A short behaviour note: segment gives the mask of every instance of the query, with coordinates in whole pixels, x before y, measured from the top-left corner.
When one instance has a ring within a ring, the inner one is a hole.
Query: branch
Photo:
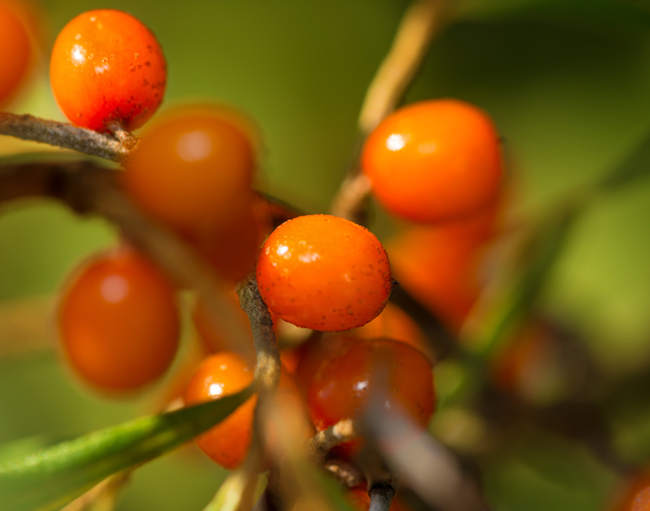
[[[68,149],[114,161],[121,161],[135,145],[136,140],[133,136],[122,130],[117,130],[115,133],[118,138],[110,135],[60,122],[38,118],[30,115],[19,115],[0,112],[0,135],[6,135]]]
[[[257,359],[255,374],[256,380],[260,385],[262,391],[272,390],[278,383],[281,371],[281,363],[271,316],[259,293],[258,287],[254,275],[250,275],[243,283],[238,290],[241,306],[248,316],[251,327]]]
[[[394,109],[400,100],[418,71],[434,36],[440,27],[446,2],[445,0],[415,0],[406,11],[401,21],[391,47],[381,64],[367,90],[361,110],[358,123],[362,134],[367,135],[378,125],[380,121]]]
[[[207,308],[223,328],[231,350],[241,352],[241,339],[245,339],[248,335],[239,322],[234,320],[233,307],[222,291],[223,286],[209,265],[188,245],[173,233],[142,214],[138,208],[128,199],[117,185],[116,172],[89,162],[69,163],[37,163],[0,166],[0,203],[22,198],[45,197],[61,201],[79,214],[98,215],[114,223],[128,240],[146,254],[180,285],[194,289],[202,296]]]
[[[440,27],[447,0],[414,0],[405,13],[399,25],[391,47],[380,65],[367,90],[358,119],[358,126],[361,139],[365,139],[380,122],[397,106],[419,69],[434,36]],[[370,191],[370,184],[365,177],[359,175],[358,169],[357,154],[350,172],[341,185],[332,203],[331,211],[334,215],[353,220],[362,221],[365,200]]]
[[[392,500],[395,494],[395,491],[391,484],[377,484],[372,486],[369,492],[370,500],[369,511],[389,511],[390,509]]]

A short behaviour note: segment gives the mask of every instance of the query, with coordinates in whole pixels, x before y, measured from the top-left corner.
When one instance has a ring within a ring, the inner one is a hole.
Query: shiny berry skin
[[[372,393],[381,391],[381,373],[380,368],[384,368],[387,385],[387,397],[382,401],[387,414],[398,408],[402,410],[418,425],[426,427],[433,412],[435,397],[431,364],[422,353],[404,343],[387,339],[361,340],[350,344],[348,348],[330,356],[324,356],[312,379],[307,392],[307,399],[312,421],[318,430],[324,429],[345,418],[354,417],[360,413],[368,398]]]
[[[6,0],[0,0],[0,105],[5,104],[14,94],[22,82],[29,68],[32,52],[32,48],[26,20],[15,2]]]
[[[53,47],[50,64],[50,82],[56,100],[63,112],[73,124],[98,131],[107,131],[110,123],[117,123],[126,129],[133,130],[143,125],[153,114],[162,102],[166,83],[166,63],[161,47],[152,32],[136,18],[122,11],[105,9],[87,11],[72,19],[60,32]]]
[[[251,187],[255,166],[255,156],[252,144],[245,132],[217,108],[208,106],[194,106],[175,109],[153,123],[144,133],[136,149],[127,159],[124,177],[124,185],[131,196],[144,210],[170,227],[202,242],[209,241],[225,229],[246,228],[253,202]]]
[[[245,363],[243,359],[235,354],[227,352],[220,352],[205,359],[197,369],[188,386],[185,393],[185,401],[187,405],[191,405],[212,400],[238,392],[252,383],[254,375],[252,367]],[[256,399],[254,395],[245,402],[224,420],[197,438],[196,443],[208,456],[221,466],[230,469],[236,468],[244,459],[251,441],[253,416]]]
[[[162,375],[172,362],[178,347],[179,329],[179,316],[173,288],[162,273],[146,259],[131,249],[123,248],[100,255],[86,264],[67,286],[62,297],[59,309],[59,324],[62,347],[72,367],[85,381],[101,390],[112,392],[133,390],[152,382]]]
[[[370,231],[348,220],[328,215],[306,215],[289,220],[274,230],[263,245],[257,267],[257,282],[263,299],[271,311],[280,318],[301,327],[324,331],[339,331],[361,326],[376,317],[384,307],[389,296],[392,284],[388,258],[382,245]]]
[[[212,400],[238,392],[252,383],[254,376],[253,364],[248,364],[239,356],[230,352],[220,352],[203,359],[190,381],[184,395],[186,405],[191,405]],[[209,457],[224,468],[233,469],[240,465],[246,455],[251,441],[254,410],[257,397],[252,396],[224,420],[197,438],[196,443]],[[289,375],[283,371],[276,392],[283,393],[293,396],[298,396],[295,384]]]
[[[420,102],[400,109],[384,119],[366,140],[362,153],[362,169],[371,182],[374,195],[394,215],[416,222],[431,223],[467,216],[488,205],[499,192],[502,176],[502,164],[497,131],[489,117],[475,106],[452,98]]]
[[[342,355],[352,346],[359,341],[359,338],[345,332],[316,336],[311,338],[295,349],[298,360],[296,366],[294,373],[297,384],[306,394],[315,375],[325,359],[330,359]]]
[[[196,301],[192,314],[192,318],[194,326],[199,336],[202,345],[205,351],[209,353],[213,353],[228,350],[230,345],[228,340],[225,336],[225,332],[221,331],[218,319],[212,320],[201,300]],[[236,292],[227,292],[227,295],[232,304],[232,310],[235,311],[237,321],[241,324],[243,329],[249,331],[249,323],[247,315],[241,308]],[[245,352],[250,347],[250,354],[254,356],[252,334],[246,339],[240,341],[244,344],[242,348]],[[254,360],[253,356],[250,360]]]

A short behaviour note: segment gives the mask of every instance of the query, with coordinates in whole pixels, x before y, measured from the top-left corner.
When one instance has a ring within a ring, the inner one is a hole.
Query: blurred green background
[[[513,214],[524,219],[549,211],[571,192],[601,176],[650,132],[650,4],[640,1],[566,0],[476,0],[460,2],[456,18],[439,36],[407,98],[456,97],[478,104],[492,115],[502,135],[515,188]],[[259,124],[265,144],[263,186],[273,194],[307,210],[325,210],[347,167],[354,147],[356,117],[367,85],[389,44],[407,2],[400,0],[274,0],[204,1],[137,0],[111,1],[51,0],[42,2],[47,44],[71,17],[89,8],[108,7],[128,10],[152,28],[163,45],[170,69],[165,107],[182,102],[208,99],[232,105],[250,114]],[[86,391],[61,364],[55,351],[37,338],[49,336],[36,326],[44,320],[30,317],[35,311],[52,311],[48,304],[69,271],[86,255],[114,242],[114,230],[100,221],[81,220],[57,205],[36,203],[8,209],[0,217],[0,443],[28,437],[30,445],[62,439],[150,411],[149,399],[156,389],[131,399],[109,400]],[[603,199],[583,217],[543,296],[541,309],[577,329],[606,372],[626,372],[650,363],[650,178]],[[482,461],[486,493],[495,510],[600,510],[617,478],[582,447],[556,438],[525,433],[499,456]],[[199,455],[187,450],[164,458],[138,470],[120,502],[119,510],[200,510],[217,488],[223,472]],[[624,456],[642,462],[650,453],[650,402],[640,398],[612,412],[611,420]],[[63,120],[48,88],[47,51],[29,89],[11,110]],[[35,145],[0,137],[0,155],[35,150]],[[386,235],[392,226],[379,211],[374,222],[379,233]],[[36,347],[24,350],[3,347],[14,337]]]

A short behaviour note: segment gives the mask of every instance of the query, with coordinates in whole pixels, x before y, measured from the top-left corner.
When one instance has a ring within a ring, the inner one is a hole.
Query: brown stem
[[[116,138],[110,135],[101,133],[69,124],[35,117],[30,115],[22,115],[0,112],[0,135],[6,135],[68,149],[114,161],[121,161],[135,145],[137,139],[121,129],[117,134],[122,138]]]
[[[405,13],[399,25],[390,49],[380,65],[368,88],[359,114],[358,125],[361,140],[365,139],[372,131],[398,104],[417,73],[427,52],[434,36],[441,26],[447,4],[447,0],[414,0]],[[364,219],[364,203],[370,191],[370,185],[364,177],[360,177],[356,154],[355,160],[347,177],[343,182],[332,203],[332,214],[362,223]]]
[[[253,340],[257,358],[255,376],[260,386],[262,391],[272,390],[279,381],[281,369],[281,363],[272,320],[268,309],[260,296],[257,284],[254,275],[250,275],[242,284],[238,290],[241,306],[248,316],[253,336]]]
[[[61,201],[80,214],[98,215],[114,223],[122,232],[129,242],[144,252],[174,280],[179,284],[196,290],[202,297],[208,311],[216,317],[226,333],[224,337],[233,351],[241,351],[242,342],[248,335],[239,322],[234,320],[235,316],[232,305],[223,292],[224,287],[210,267],[193,249],[173,233],[144,215],[124,194],[117,183],[116,172],[89,162],[69,163],[37,163],[0,166],[0,203],[22,198],[45,197]]]
[[[418,71],[434,36],[442,24],[443,12],[446,6],[446,0],[415,0],[406,11],[401,21],[391,47],[381,64],[367,90],[361,110],[358,123],[361,133],[366,135],[372,131],[382,119],[395,108]]]

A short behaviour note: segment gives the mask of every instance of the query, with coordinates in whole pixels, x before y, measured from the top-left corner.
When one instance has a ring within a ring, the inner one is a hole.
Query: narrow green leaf
[[[0,509],[9,509],[13,511],[48,510],[59,508],[107,476],[150,460],[178,446],[213,426],[229,415],[251,395],[252,389],[248,388],[240,392],[218,400],[154,416],[140,418],[65,442],[20,459],[0,464]]]

